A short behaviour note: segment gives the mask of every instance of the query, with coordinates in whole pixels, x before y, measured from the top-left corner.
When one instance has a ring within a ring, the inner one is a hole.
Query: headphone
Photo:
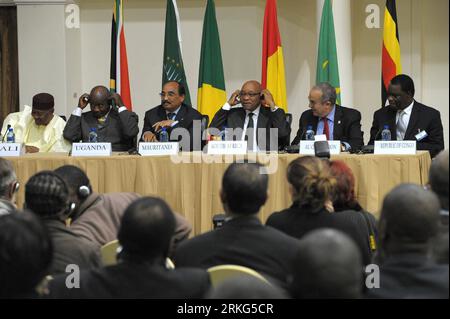
[[[91,193],[90,187],[85,185],[83,185],[79,187],[78,191],[78,195],[80,199],[84,199],[88,197]]]

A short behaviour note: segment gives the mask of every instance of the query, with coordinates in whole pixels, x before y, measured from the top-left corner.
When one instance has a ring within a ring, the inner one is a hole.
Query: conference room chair
[[[212,286],[215,287],[225,281],[233,278],[240,277],[251,277],[256,278],[268,284],[270,284],[265,278],[256,271],[250,268],[242,266],[236,265],[218,265],[207,269],[210,276]]]
[[[120,252],[121,248],[117,239],[112,241],[106,244],[101,247],[101,257],[103,265],[104,266],[114,265],[117,264],[117,254]],[[173,262],[170,258],[166,258],[166,265],[165,265],[167,269],[174,269],[175,267],[174,263]]]

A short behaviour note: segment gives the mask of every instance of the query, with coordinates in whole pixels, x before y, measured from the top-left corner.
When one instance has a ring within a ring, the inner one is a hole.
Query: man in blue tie
[[[185,88],[180,82],[171,81],[164,84],[160,93],[161,101],[160,105],[146,112],[144,122],[144,127],[142,132],[141,141],[146,142],[157,142],[159,139],[159,134],[164,127],[169,134],[169,141],[174,142],[180,142],[183,151],[201,150],[201,124],[202,114],[190,106],[184,103],[185,97]],[[173,131],[178,128],[183,128],[185,133],[189,133],[189,141],[184,140],[180,134],[183,130]],[[198,132],[194,131],[194,122],[197,121]],[[177,133],[172,135],[172,132]]]
[[[328,140],[337,140],[341,141],[343,151],[355,151],[360,150],[364,143],[363,138],[363,134],[361,130],[361,115],[359,111],[341,106],[336,103],[336,89],[328,83],[319,83],[310,90],[309,97],[309,110],[302,113],[299,123],[299,129],[295,138],[291,145],[298,145],[305,137],[307,128],[311,126],[316,135],[325,135]]]

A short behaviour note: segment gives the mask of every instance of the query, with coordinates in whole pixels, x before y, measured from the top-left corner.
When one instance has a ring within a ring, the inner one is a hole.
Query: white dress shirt
[[[400,115],[403,111],[404,113],[402,119],[405,126],[405,129],[409,128],[408,127],[411,115],[413,109],[414,101],[408,106],[408,107],[403,110],[398,111],[396,115],[396,126],[398,126],[398,122],[400,118]],[[401,139],[398,132],[397,135],[397,140],[401,140]],[[404,132],[406,135],[406,131]]]

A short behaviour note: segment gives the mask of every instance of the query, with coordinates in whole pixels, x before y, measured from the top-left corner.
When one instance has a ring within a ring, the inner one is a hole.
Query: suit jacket
[[[65,273],[67,265],[72,264],[78,265],[80,269],[89,269],[101,266],[100,246],[94,244],[78,236],[65,226],[64,222],[57,220],[50,220],[46,219],[44,223],[48,230],[53,244],[53,258],[51,267],[49,273],[51,275]]]
[[[179,269],[169,270],[161,266],[143,263],[121,262],[119,264],[81,273],[80,278],[80,288],[76,289],[68,289],[65,284],[66,276],[60,276],[51,281],[49,285],[50,298],[73,298],[77,299],[92,298],[110,299],[111,298],[126,298],[139,299],[143,298],[160,299],[198,299],[204,297],[210,285],[209,276],[206,271],[198,269]]]
[[[135,139],[139,132],[138,123],[138,116],[133,112],[126,110],[119,113],[114,109],[111,110],[103,127],[99,128],[97,119],[93,116],[92,112],[82,113],[81,117],[72,114],[69,119],[64,129],[63,136],[68,140],[72,142],[88,142],[90,129],[94,127],[97,128],[98,140],[100,142],[110,142],[112,145],[112,151],[127,151],[135,147]]]
[[[287,280],[291,270],[292,261],[296,253],[298,243],[297,240],[269,227],[265,227],[256,217],[244,217],[235,218],[227,222],[220,228],[195,237],[180,244],[175,253],[174,261],[177,267],[196,267],[205,269],[215,266],[225,264],[232,264],[239,265],[251,268],[283,287],[287,287]]]
[[[419,131],[425,131],[429,136],[422,140],[417,142],[417,150],[428,150],[433,158],[435,156],[444,149],[444,143],[443,128],[440,116],[440,112],[430,107],[424,105],[415,101],[413,107],[404,140],[416,140],[415,135],[419,133]],[[381,140],[381,132],[386,124],[389,126],[391,133],[391,139],[396,141],[396,116],[397,112],[389,107],[383,107],[374,113],[369,144],[374,144],[374,140]]]
[[[333,139],[348,143],[351,147],[352,151],[360,150],[364,144],[363,135],[361,128],[361,113],[354,109],[347,108],[342,106],[336,105],[335,108]],[[309,125],[313,127],[314,132],[317,132],[317,129],[319,118],[313,115],[312,109],[303,112],[299,121],[299,129],[295,138],[292,143],[292,145],[298,145],[304,136]]]
[[[175,119],[178,123],[166,131],[169,133],[169,140],[173,142],[180,142],[180,145],[183,151],[201,150],[202,135],[201,124],[202,115],[195,109],[185,104],[182,104],[180,109],[177,114]],[[165,110],[161,104],[145,113],[144,124],[140,140],[142,140],[144,132],[151,131],[154,135],[156,133],[152,126],[156,123],[167,119],[167,115]],[[190,148],[186,147],[188,146],[187,141],[182,141],[180,136],[171,136],[171,133],[178,128],[183,128],[189,131],[190,137],[189,144]],[[198,121],[197,123],[199,131],[194,136],[194,121]]]
[[[102,246],[111,241],[116,240],[123,215],[127,207],[141,196],[135,193],[113,193],[101,194],[93,193],[80,205],[77,216],[73,216],[74,219],[70,228],[74,233],[98,245]],[[175,212],[176,226],[174,237],[174,244],[177,244],[188,237],[192,229],[192,227],[188,220]]]
[[[274,113],[268,107],[261,106],[258,117],[256,135],[258,138],[258,129],[266,129],[266,136],[265,141],[257,141],[258,147],[262,150],[267,150],[278,151],[279,148],[283,147],[284,140],[289,136],[291,130],[286,120],[286,116],[284,110],[279,107]],[[235,129],[239,128],[243,129],[245,124],[246,114],[245,110],[241,107],[226,110],[220,109],[215,115],[209,127],[218,129],[218,130],[222,131],[224,127]],[[274,136],[271,136],[270,131],[271,127],[273,129],[278,129],[278,134]],[[242,139],[242,135],[237,135],[236,137],[237,141]]]
[[[428,257],[417,254],[399,254],[388,257],[384,263],[380,265],[380,288],[376,289],[368,289],[367,295],[369,298],[398,299],[422,299],[426,298],[437,299],[449,299],[449,265],[438,265],[431,261]]]
[[[273,213],[267,220],[266,225],[277,229],[285,233],[290,236],[300,239],[305,235],[311,231],[323,228],[330,228],[339,230],[343,232],[353,239],[360,249],[364,265],[370,264],[372,259],[372,252],[369,245],[369,231],[367,223],[361,213],[354,211],[344,211],[331,213],[324,209],[317,212],[312,212],[308,209],[299,207],[295,202],[291,207],[280,212]]]

